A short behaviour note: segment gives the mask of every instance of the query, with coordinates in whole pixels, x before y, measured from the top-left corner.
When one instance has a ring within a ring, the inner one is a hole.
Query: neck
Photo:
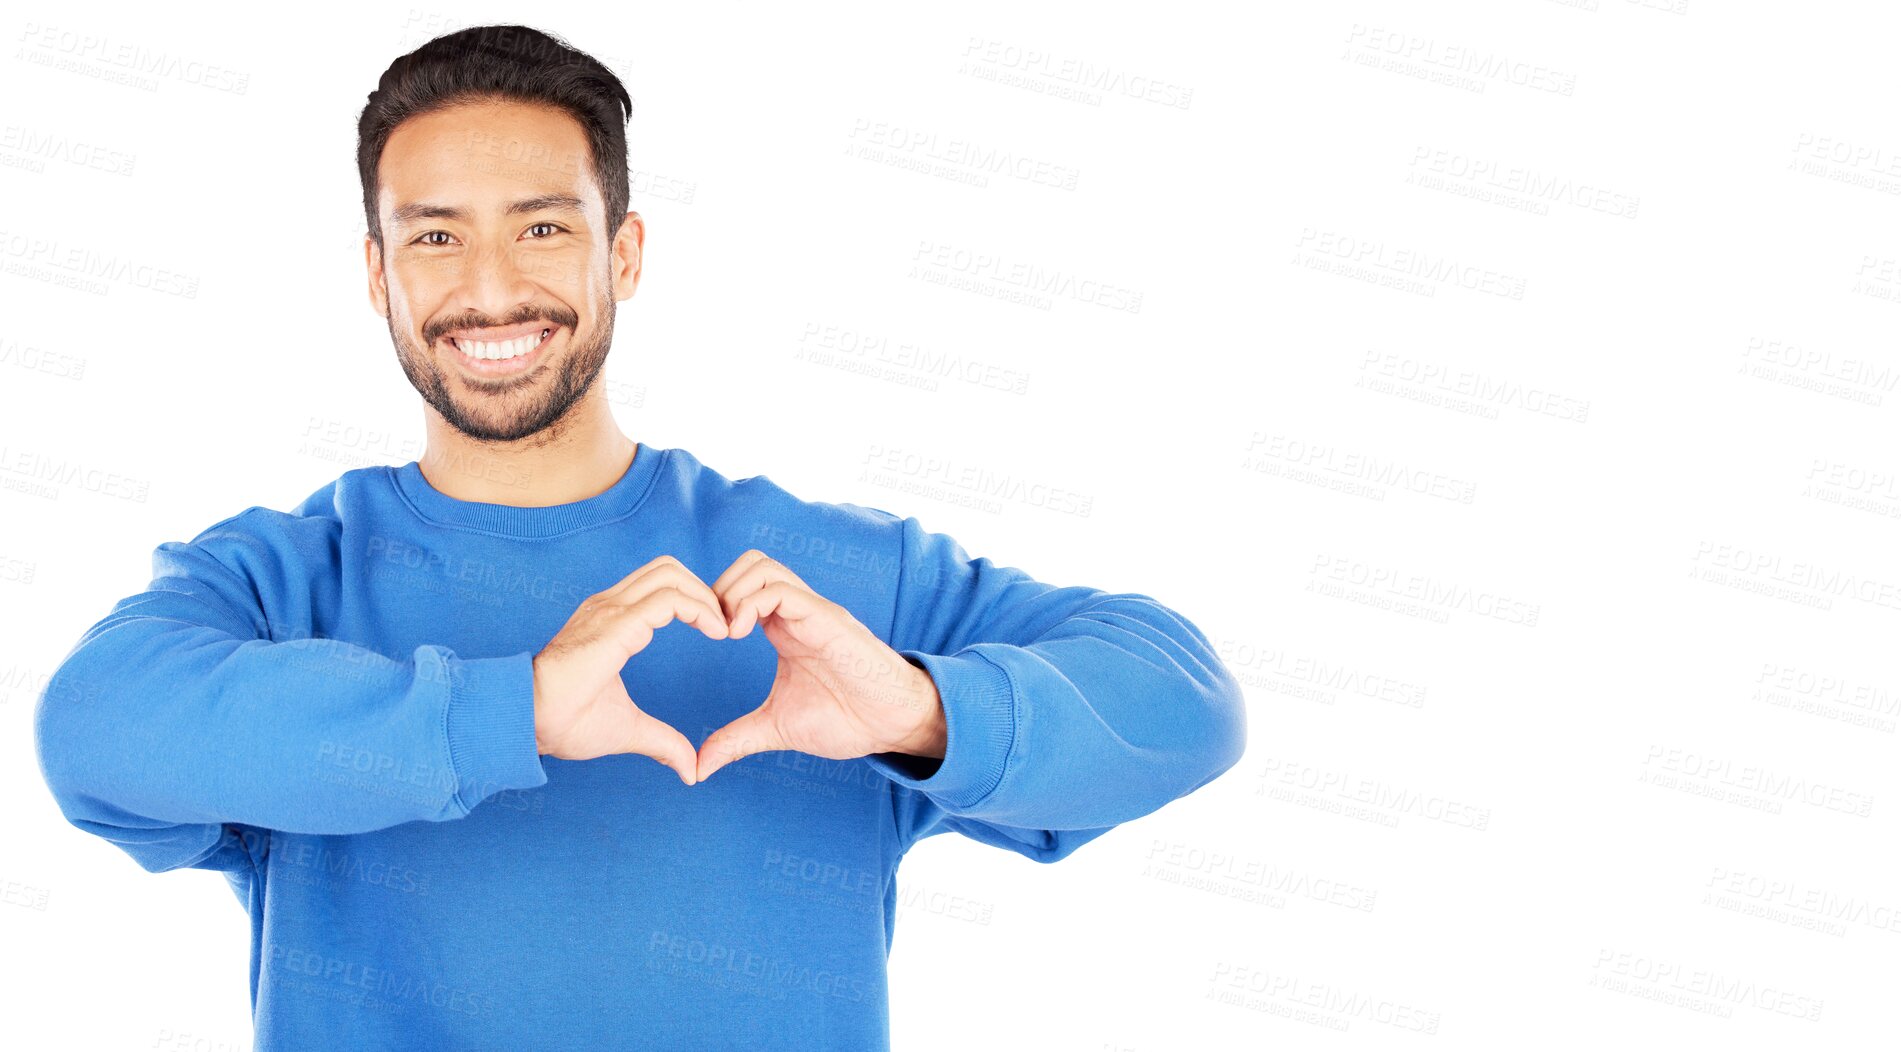
[[[434,409],[426,406],[426,447],[418,465],[430,486],[453,499],[525,507],[542,507],[579,501],[601,494],[621,479],[633,461],[636,445],[619,428],[598,386],[575,404],[569,413],[547,429],[516,441],[493,442],[474,439],[452,428]]]

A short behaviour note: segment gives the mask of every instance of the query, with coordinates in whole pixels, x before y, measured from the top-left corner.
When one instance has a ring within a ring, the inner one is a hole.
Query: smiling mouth
[[[544,326],[540,331],[509,340],[493,341],[466,340],[450,337],[444,338],[454,352],[453,356],[466,371],[483,376],[503,376],[522,372],[535,363],[561,330],[561,326]]]

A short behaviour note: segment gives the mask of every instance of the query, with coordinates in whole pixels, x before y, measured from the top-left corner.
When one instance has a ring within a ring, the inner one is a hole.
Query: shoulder
[[[154,556],[162,576],[170,560],[206,556],[262,590],[290,579],[308,580],[317,569],[334,565],[342,527],[343,509],[350,494],[372,485],[386,485],[386,467],[355,468],[324,484],[284,509],[255,503],[205,526],[187,541],[165,541]]]
[[[902,518],[883,508],[845,501],[824,499],[801,486],[788,486],[766,472],[738,477],[712,468],[681,448],[667,451],[696,525],[705,531],[705,543],[723,568],[745,551],[755,549],[790,568],[817,592],[846,606],[862,605],[888,611],[898,576],[902,544]]]

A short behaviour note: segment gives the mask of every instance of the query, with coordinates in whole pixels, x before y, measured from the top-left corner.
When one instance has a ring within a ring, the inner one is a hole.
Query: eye
[[[432,237],[436,235],[440,235],[446,238],[451,236],[445,231],[435,230],[424,233],[414,240],[411,244],[427,244],[433,246],[443,245],[446,242],[430,242],[423,240]]]
[[[548,228],[552,231],[560,231],[565,232],[563,228],[557,224],[550,222],[541,222],[535,224],[530,227],[531,231],[537,228]],[[545,238],[534,238],[537,239],[547,239]]]

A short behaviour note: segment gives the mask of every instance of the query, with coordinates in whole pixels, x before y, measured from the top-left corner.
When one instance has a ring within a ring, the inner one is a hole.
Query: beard
[[[494,321],[463,319],[457,323],[426,326],[438,332],[463,327],[501,326],[539,319],[568,330],[569,342],[564,355],[552,364],[543,360],[521,375],[487,382],[472,382],[459,376],[453,383],[454,389],[471,393],[459,400],[431,348],[440,345],[447,337],[436,337],[429,345],[418,345],[406,331],[398,333],[391,310],[386,318],[402,370],[423,399],[457,432],[484,443],[512,442],[547,432],[544,441],[560,436],[560,423],[594,384],[611,346],[616,302],[610,293],[601,297],[606,306],[594,331],[585,335],[577,331],[574,312],[563,307],[545,309],[531,308]]]

